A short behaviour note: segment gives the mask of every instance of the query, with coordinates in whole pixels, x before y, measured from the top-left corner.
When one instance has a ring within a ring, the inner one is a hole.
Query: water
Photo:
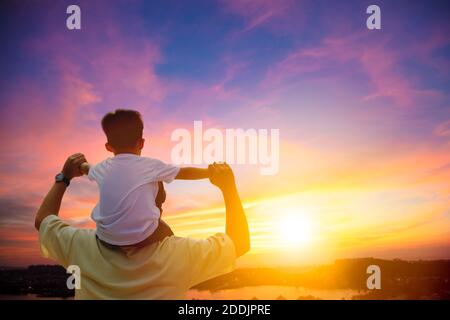
[[[338,300],[345,299],[349,300],[353,296],[358,294],[357,290],[344,289],[336,290],[327,290],[313,289],[301,287],[283,286],[253,286],[251,287],[245,287],[234,289],[221,290],[213,292],[207,290],[203,291],[195,290],[189,290],[186,296],[187,300],[197,299],[204,300],[241,300],[261,299],[274,300],[279,298],[280,296],[289,300],[296,300],[300,298],[311,297],[327,300]],[[40,297],[35,294],[29,294],[25,295],[0,295],[0,300],[62,300],[62,298],[55,297],[51,298],[45,297]],[[65,298],[71,300],[72,298]]]
[[[234,289],[221,290],[215,292],[207,291],[189,290],[187,294],[187,299],[221,299],[225,300],[234,299],[242,299],[246,300],[255,299],[264,299],[271,300],[278,299],[280,296],[289,300],[296,300],[300,297],[304,299],[307,296],[327,300],[332,300],[351,299],[353,296],[358,294],[357,290],[344,289],[336,290],[328,290],[312,289],[303,287],[283,286],[253,286],[251,287],[245,287]]]

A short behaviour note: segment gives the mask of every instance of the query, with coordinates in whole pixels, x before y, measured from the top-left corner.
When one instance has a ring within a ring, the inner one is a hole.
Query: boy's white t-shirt
[[[127,245],[139,243],[152,234],[157,227],[160,216],[160,210],[156,207],[155,200],[158,190],[158,181],[171,182],[179,172],[180,168],[163,162],[159,160],[127,153],[128,154],[119,154],[90,167],[88,178],[98,183],[100,192],[100,199],[92,213],[92,218],[96,223],[98,237],[105,242],[115,245]]]

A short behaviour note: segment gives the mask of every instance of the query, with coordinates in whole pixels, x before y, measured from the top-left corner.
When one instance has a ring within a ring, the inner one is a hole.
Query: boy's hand
[[[63,167],[62,172],[66,178],[71,179],[75,177],[82,176],[83,174],[81,170],[80,169],[80,165],[85,162],[87,162],[84,155],[80,153],[76,153],[68,157]]]
[[[80,165],[80,172],[81,170],[82,174],[87,175],[89,173],[90,167],[89,163],[87,162],[85,162]]]
[[[191,167],[183,167],[185,168],[180,168],[178,173],[175,179],[184,180],[193,180],[204,179],[209,178],[209,170],[207,169]]]
[[[233,172],[229,165],[225,163],[219,164],[214,162],[213,164],[208,166],[210,182],[220,188],[222,191],[231,188],[235,187],[235,181]]]

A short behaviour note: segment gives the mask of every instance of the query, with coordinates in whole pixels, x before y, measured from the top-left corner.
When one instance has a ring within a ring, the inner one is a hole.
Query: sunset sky
[[[382,30],[366,29],[366,8],[374,1],[292,1],[288,0],[160,1],[72,1],[3,1],[0,5],[1,44],[0,63],[0,135],[2,143],[0,162],[0,265],[22,265],[51,262],[40,257],[33,221],[36,210],[68,155],[82,151],[91,163],[96,163],[111,155],[104,148],[105,139],[100,126],[102,115],[116,108],[138,109],[144,116],[146,145],[142,154],[171,162],[171,133],[178,128],[192,129],[194,120],[202,120],[204,128],[280,129],[280,165],[278,175],[262,176],[256,165],[233,165],[239,190],[246,209],[251,231],[252,251],[238,260],[238,266],[248,266],[326,263],[338,258],[367,257],[416,259],[450,258],[450,3],[446,1],[375,1],[381,8]],[[191,182],[176,181],[166,186],[168,195],[163,215],[177,235],[203,237],[224,230],[225,218],[221,195],[207,180]],[[85,177],[73,181],[63,201],[61,216],[76,226],[93,228],[90,213],[98,198],[97,186]],[[71,3],[81,6],[82,30],[69,31],[66,27],[66,9]]]

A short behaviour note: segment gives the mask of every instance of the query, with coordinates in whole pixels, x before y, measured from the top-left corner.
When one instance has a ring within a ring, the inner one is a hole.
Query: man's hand
[[[35,228],[39,230],[41,223],[47,216],[52,215],[58,215],[60,210],[61,202],[64,194],[66,190],[66,185],[61,183],[54,183],[52,187],[44,199],[36,214],[35,221]],[[63,167],[62,172],[66,178],[70,179],[83,175],[80,169],[80,165],[87,161],[82,153],[78,153],[70,156],[66,161]]]
[[[235,187],[235,182],[234,175],[229,165],[225,163],[218,163],[214,162],[214,163],[208,166],[210,182],[220,188],[223,191]]]
[[[63,167],[62,172],[66,178],[71,179],[75,177],[78,177],[83,175],[83,173],[80,167],[82,163],[87,162],[87,161],[84,155],[80,153],[76,153],[68,157]]]

